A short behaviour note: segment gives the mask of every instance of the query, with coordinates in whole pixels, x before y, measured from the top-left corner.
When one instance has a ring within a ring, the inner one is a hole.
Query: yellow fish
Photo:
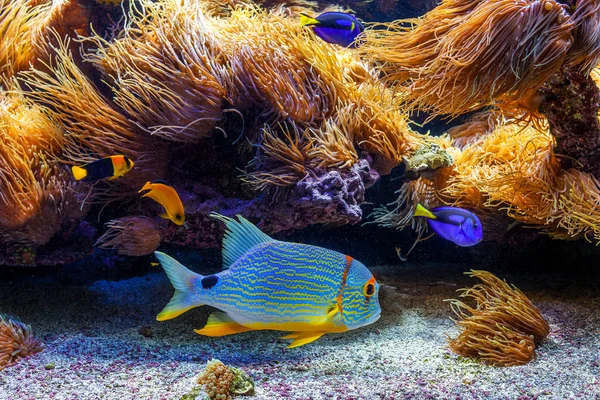
[[[171,300],[157,317],[159,321],[171,319],[194,307],[209,305],[224,311],[211,314],[205,327],[195,332],[208,336],[222,336],[253,330],[277,330],[294,332],[281,338],[294,340],[288,348],[300,346],[311,342],[328,333],[341,332],[359,328],[377,321],[381,312],[378,299],[379,285],[373,276],[363,264],[349,256],[320,247],[274,240],[262,232],[247,220],[239,216],[237,221],[218,214],[211,214],[225,223],[227,228],[223,241],[223,264],[225,269],[220,273],[204,276],[191,271],[174,259],[161,252],[155,253],[176,291]]]
[[[161,180],[157,180],[152,182],[147,182],[139,192],[149,190],[141,197],[147,197],[151,198],[163,206],[166,212],[160,215],[162,218],[169,219],[174,223],[178,225],[183,225],[185,222],[185,214],[184,207],[175,189],[167,183]]]

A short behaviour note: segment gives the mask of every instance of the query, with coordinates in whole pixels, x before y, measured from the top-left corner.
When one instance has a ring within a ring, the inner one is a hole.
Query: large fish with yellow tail
[[[289,348],[297,347],[314,341],[325,334],[343,332],[359,328],[377,321],[381,311],[378,299],[379,285],[366,266],[349,256],[324,248],[308,245],[274,240],[240,215],[237,220],[217,214],[210,214],[225,223],[227,228],[223,241],[223,271],[213,275],[204,276],[191,271],[169,256],[160,252],[155,253],[175,289],[175,294],[165,308],[157,315],[157,320],[162,321],[176,317],[188,310],[203,305],[210,305],[223,311],[211,314],[205,327],[194,332],[208,336],[222,336],[254,330],[276,330],[293,332],[281,339],[294,339]]]

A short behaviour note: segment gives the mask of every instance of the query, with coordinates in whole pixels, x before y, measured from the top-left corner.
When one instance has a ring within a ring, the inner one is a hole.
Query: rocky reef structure
[[[324,42],[297,23],[298,13],[313,5],[301,2],[268,10],[247,2],[135,1],[123,26],[97,27],[101,35],[72,28],[68,33],[50,29],[43,46],[29,57],[32,62],[3,74],[13,80],[6,93],[14,93],[45,117],[59,139],[51,154],[53,179],[61,177],[69,188],[69,210],[59,212],[74,227],[87,216],[90,223],[106,208],[115,217],[97,244],[131,255],[150,254],[162,241],[199,247],[218,246],[221,229],[207,215],[215,211],[225,215],[241,214],[269,233],[303,228],[310,224],[340,224],[361,222],[365,190],[428,139],[410,130],[406,115],[397,106],[399,96],[380,82],[372,65],[355,51],[336,47]],[[158,206],[140,200],[137,192],[145,182],[165,178],[177,189],[186,209],[186,225],[179,227],[157,217]],[[68,172],[68,166],[85,164],[114,154],[123,154],[133,159],[136,167],[123,178],[91,184],[75,182]],[[40,255],[66,230],[57,222],[52,222],[50,232],[37,241],[18,242],[7,237],[5,253],[11,253],[16,246],[32,246],[31,264],[41,263]],[[36,8],[23,1],[5,5],[0,23],[9,24],[8,16],[21,13],[29,17],[48,11],[49,2],[40,2]],[[88,3],[79,6],[89,15],[106,6]],[[7,256],[3,262],[21,264]],[[12,155],[12,147],[3,147]]]
[[[396,167],[404,164],[406,180],[393,210],[378,210],[376,221],[398,229],[413,224],[421,234],[427,226],[411,218],[416,205],[456,204],[476,211],[486,226],[486,239],[500,239],[515,223],[535,227],[557,238],[600,239],[597,171],[598,89],[590,75],[600,56],[597,25],[600,5],[592,0],[563,4],[556,1],[446,0],[421,18],[368,27],[359,49],[345,49],[326,43],[298,24],[299,12],[317,13],[316,2],[280,2],[139,0],[124,9],[85,0],[57,2],[24,0],[1,3],[0,24],[7,38],[0,47],[3,81],[1,119],[18,121],[0,124],[2,163],[2,205],[19,211],[0,221],[0,263],[7,264],[58,263],[89,252],[104,211],[112,218],[98,244],[128,255],[149,254],[162,242],[202,247],[218,246],[221,230],[207,214],[244,215],[270,234],[318,224],[340,224],[361,222],[365,189]],[[116,154],[127,155],[135,161],[135,168],[122,178],[92,184],[74,182],[67,168]],[[137,194],[144,182],[164,178],[178,191],[186,210],[186,224],[178,227],[158,217],[160,207]],[[409,112],[452,117],[479,110],[469,121],[438,138],[419,134],[410,128]],[[101,13],[127,13],[120,23],[109,24]],[[73,232],[86,237],[77,251],[72,250]],[[30,143],[37,128],[45,138],[35,147]],[[39,124],[22,124],[19,116],[26,112]]]
[[[542,232],[559,239],[585,238],[591,241],[600,241],[599,222],[600,190],[598,170],[598,88],[591,77],[594,66],[598,64],[600,3],[596,1],[559,2],[553,1],[475,1],[447,0],[408,27],[394,22],[388,30],[369,30],[364,53],[381,62],[385,80],[405,94],[404,108],[429,111],[432,116],[456,116],[478,110],[467,122],[455,127],[437,139],[455,159],[452,167],[440,168],[406,183],[399,192],[398,201],[393,209],[378,208],[374,218],[382,225],[399,228],[413,224],[420,233],[426,229],[423,223],[412,221],[411,217],[418,201],[427,206],[450,204],[475,210],[485,225],[486,239],[502,240],[515,225],[539,228]]]

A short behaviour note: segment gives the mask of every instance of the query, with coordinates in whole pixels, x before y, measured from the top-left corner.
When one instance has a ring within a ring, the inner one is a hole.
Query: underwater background
[[[319,2],[301,0],[0,0],[0,399],[600,399],[600,81],[600,0],[390,0]]]

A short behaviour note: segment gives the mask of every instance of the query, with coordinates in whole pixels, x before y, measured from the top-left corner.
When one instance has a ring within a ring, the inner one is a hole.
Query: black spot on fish
[[[203,290],[204,289],[209,289],[215,286],[217,283],[219,279],[216,275],[210,275],[203,278],[202,278],[201,282]]]

